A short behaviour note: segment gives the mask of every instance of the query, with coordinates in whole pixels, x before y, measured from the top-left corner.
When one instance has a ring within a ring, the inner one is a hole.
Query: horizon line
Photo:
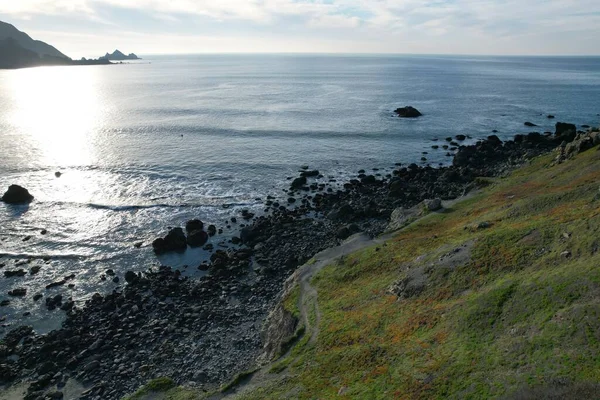
[[[456,57],[529,57],[533,58],[548,57],[554,57],[567,58],[571,57],[592,58],[600,58],[600,53],[596,54],[504,54],[488,54],[466,53],[409,53],[387,52],[207,52],[175,53],[138,53],[134,52],[134,54],[145,56],[191,56],[214,55],[302,55],[341,56],[429,56],[438,57],[442,56],[447,57],[451,56]]]

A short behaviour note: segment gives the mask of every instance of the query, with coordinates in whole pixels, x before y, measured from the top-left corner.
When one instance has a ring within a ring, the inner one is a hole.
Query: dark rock
[[[55,177],[60,178],[62,174],[62,173],[58,171],[56,172],[55,173]]]
[[[207,229],[207,232],[210,237],[215,236],[217,232],[216,226],[214,225],[209,225]]]
[[[407,106],[405,107],[399,108],[394,111],[399,117],[404,118],[416,118],[422,116],[422,113],[415,108],[411,106]]]
[[[10,305],[10,300],[4,300],[0,301],[0,307],[4,307]]]
[[[37,294],[33,296],[33,301],[37,301],[41,299],[44,296],[41,294]]]
[[[251,227],[246,227],[241,230],[240,233],[240,238],[243,243],[246,244],[253,242],[260,237],[261,233],[261,227],[259,226],[249,226]]]
[[[293,180],[291,184],[291,188],[295,190],[302,188],[307,183],[307,179],[306,176],[302,176]]]
[[[125,279],[127,283],[131,284],[136,282],[139,278],[137,274],[132,271],[127,271],[125,274]]]
[[[524,125],[528,127],[536,127],[537,125],[531,122],[525,122]]]
[[[15,297],[22,297],[26,295],[27,291],[27,289],[25,288],[17,288],[13,290],[8,292],[8,295]]]
[[[556,117],[553,115],[548,115],[547,118],[549,119],[553,119]]]
[[[568,123],[558,122],[556,125],[555,135],[558,137],[563,136],[569,133],[574,137],[577,131],[577,129],[576,125]]]
[[[202,231],[204,227],[204,223],[200,220],[199,219],[195,219],[187,222],[185,227],[186,231],[188,234],[195,231]]]
[[[30,270],[30,275],[34,275],[38,273],[41,269],[41,267],[39,266],[33,266]]]
[[[460,134],[455,136],[456,140],[461,141],[463,141],[467,139],[466,135]]]
[[[9,204],[23,204],[30,203],[34,198],[27,189],[18,185],[10,185],[8,189],[2,197],[2,201]]]
[[[10,270],[4,271],[4,276],[7,277],[21,277],[26,275],[27,273],[25,270],[21,269],[19,270]]]
[[[187,241],[188,244],[192,247],[201,247],[205,245],[209,238],[208,233],[201,230],[194,230],[188,234]]]
[[[176,251],[184,251],[187,247],[187,242],[185,234],[182,228],[172,228],[169,232],[164,238],[159,238],[153,241],[152,245],[154,250],[156,254],[163,254],[167,252]]]
[[[435,211],[440,210],[442,207],[442,203],[441,199],[437,198],[435,199],[429,199],[424,201],[424,204],[428,211],[432,212]]]

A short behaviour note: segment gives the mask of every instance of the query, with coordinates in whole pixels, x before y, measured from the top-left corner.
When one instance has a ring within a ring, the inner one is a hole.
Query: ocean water
[[[95,292],[109,292],[120,285],[99,277],[109,268],[121,275],[128,270],[145,270],[160,263],[180,268],[190,275],[199,275],[196,267],[207,255],[201,249],[156,258],[149,243],[171,226],[180,226],[193,217],[221,226],[243,208],[261,211],[260,198],[281,195],[301,165],[308,165],[329,176],[347,178],[362,168],[391,169],[396,162],[419,162],[423,151],[432,165],[450,161],[443,150],[431,150],[431,139],[466,134],[476,140],[496,130],[502,139],[531,131],[550,131],[557,120],[597,126],[600,119],[600,58],[379,56],[269,55],[201,55],[165,57],[144,56],[144,61],[126,65],[79,67],[52,67],[0,72],[0,191],[14,183],[27,187],[36,199],[28,206],[10,206],[0,203],[0,262],[7,265],[0,271],[43,266],[38,275],[15,278],[0,277],[0,300],[9,299],[6,292],[17,287],[28,287],[28,296],[0,309],[0,335],[11,326],[21,323],[33,324],[40,333],[56,327],[63,313],[46,311],[42,301],[33,303],[33,294],[61,294],[81,302]],[[425,115],[413,121],[393,116],[395,107],[413,105]],[[43,286],[74,272],[74,288],[63,287],[47,290]],[[236,231],[235,225],[222,236],[212,239],[216,243]],[[525,128],[524,121],[536,123],[539,128]],[[546,114],[556,114],[556,120],[547,120]],[[144,242],[139,250],[132,244]]]

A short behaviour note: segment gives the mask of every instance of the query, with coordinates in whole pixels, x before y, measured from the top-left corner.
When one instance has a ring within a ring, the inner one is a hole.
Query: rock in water
[[[407,106],[405,107],[396,109],[395,112],[399,117],[404,118],[416,118],[422,116],[422,113],[415,108],[411,106]]]
[[[524,125],[528,127],[536,127],[537,125],[531,122],[525,122]]]
[[[187,241],[188,244],[192,247],[200,247],[204,245],[205,245],[208,240],[208,233],[201,230],[195,230],[188,234]]]
[[[307,183],[307,179],[306,176],[301,176],[301,177],[294,179],[291,185],[291,189],[297,190],[298,189],[302,188]]]
[[[188,234],[195,231],[202,231],[204,227],[204,225],[202,221],[198,219],[193,219],[195,220],[191,220],[186,223],[186,230]]]
[[[172,251],[184,251],[187,247],[187,242],[185,234],[182,228],[175,228],[170,230],[168,234],[163,238],[159,238],[153,241],[152,245],[156,254],[161,254]]]
[[[10,185],[8,189],[2,197],[2,201],[9,204],[23,204],[30,203],[34,198],[27,189],[18,185]]]

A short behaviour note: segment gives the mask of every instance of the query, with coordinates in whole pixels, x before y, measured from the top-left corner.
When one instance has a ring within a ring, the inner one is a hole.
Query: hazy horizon
[[[572,1],[562,0],[534,0],[524,4],[518,1],[476,0],[429,1],[402,0],[223,0],[219,2],[174,0],[167,3],[153,0],[22,0],[18,2],[0,1],[0,20],[10,23],[34,38],[51,44],[72,58],[95,57],[117,48],[124,52],[151,55],[206,54],[280,54],[284,53],[307,54],[401,54],[424,55],[532,55],[589,56],[600,55],[600,2],[589,0]]]

